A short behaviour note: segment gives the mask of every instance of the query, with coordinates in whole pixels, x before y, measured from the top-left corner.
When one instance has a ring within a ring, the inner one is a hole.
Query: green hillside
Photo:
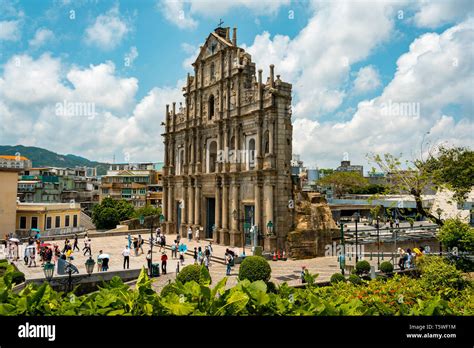
[[[108,168],[108,164],[89,160],[85,158],[71,154],[63,155],[37,147],[32,147],[20,145],[12,146],[0,146],[0,155],[14,155],[17,153],[28,158],[32,161],[34,167],[50,166],[53,167],[72,167],[78,166],[97,167],[97,175],[104,175]]]

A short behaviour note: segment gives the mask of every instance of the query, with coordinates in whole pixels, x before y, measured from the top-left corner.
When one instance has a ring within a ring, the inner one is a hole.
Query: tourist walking
[[[100,258],[100,256],[102,253],[102,251],[100,251],[97,257],[97,271],[100,272],[102,271],[102,258]]]
[[[87,238],[85,241],[85,246],[83,250],[84,250],[84,256],[86,256],[87,251],[91,257],[92,256],[91,247],[91,239]]]
[[[184,265],[184,253],[182,250],[180,253],[179,260],[182,266]]]
[[[102,271],[104,272],[108,270],[109,266],[109,258],[107,257],[103,257],[102,260]],[[102,255],[102,252],[101,253]]]
[[[138,239],[136,238],[135,237],[133,241],[134,253],[135,251],[135,256],[138,256]]]
[[[200,247],[198,247],[198,256],[197,254],[198,260],[198,262],[201,266],[203,262],[203,257],[202,248]]]
[[[152,253],[151,249],[149,249],[146,257],[147,263],[147,268],[148,266],[150,277],[152,274]]]
[[[181,237],[179,233],[178,232],[176,239],[177,242],[179,243],[181,239]]]
[[[130,250],[129,246],[127,245],[122,252],[122,255],[124,259],[123,262],[123,269],[127,268],[128,270],[129,268]]]
[[[168,257],[166,253],[167,252],[163,252],[161,258],[162,267],[161,265],[162,271],[163,272],[161,273],[166,274],[166,270]]]
[[[195,237],[198,243],[200,242],[199,237],[200,237],[200,233],[198,232],[200,232],[198,227],[196,227]]]
[[[66,253],[67,252],[67,248],[69,240],[66,238],[64,242],[64,246],[62,252],[62,253]]]
[[[226,253],[225,255],[226,273],[227,276],[230,276],[231,271],[232,257],[230,253]]]
[[[204,264],[207,270],[209,270],[209,257],[207,256],[205,256],[204,260]]]
[[[144,241],[140,234],[138,236],[138,246],[141,251],[141,254],[144,254],[143,247]]]
[[[191,242],[192,238],[192,231],[191,227],[188,227],[187,233],[188,235],[188,242]]]
[[[399,228],[400,226],[400,222],[398,218],[395,219],[395,224],[396,228]]]
[[[128,247],[130,250],[132,243],[131,234],[129,233],[128,232],[127,239],[128,243]]]
[[[171,247],[171,250],[172,258],[176,258],[177,254],[177,242],[176,239]]]
[[[197,247],[194,247],[194,251],[193,256],[194,260],[194,264],[198,264],[197,263],[198,256]]]
[[[162,234],[161,236],[160,247],[160,253],[163,250],[165,250],[166,243],[166,239],[165,235]]]
[[[78,237],[76,233],[74,236],[73,252],[74,250],[75,252],[77,248],[77,251],[80,251],[80,248],[78,246]]]

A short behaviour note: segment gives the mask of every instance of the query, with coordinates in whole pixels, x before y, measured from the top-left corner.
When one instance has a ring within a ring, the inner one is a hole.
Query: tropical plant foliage
[[[207,280],[200,283],[192,280],[184,284],[178,281],[167,285],[160,294],[156,293],[144,270],[142,270],[135,287],[131,288],[116,277],[93,293],[80,296],[69,293],[55,292],[47,282],[40,286],[28,285],[18,293],[14,292],[9,269],[0,280],[0,315],[93,315],[100,316],[187,315],[200,316],[204,315],[221,316],[235,315],[264,316],[367,315],[474,315],[473,290],[471,283],[465,279],[446,261],[436,258],[427,258],[422,266],[421,278],[413,278],[396,275],[383,281],[376,280],[366,281],[360,280],[360,285],[349,282],[336,282],[330,286],[320,287],[310,284],[303,288],[294,288],[284,284],[273,291],[269,291],[267,284],[261,280],[252,282],[246,279],[241,281],[234,287],[226,289],[227,278],[223,278],[212,288]]]

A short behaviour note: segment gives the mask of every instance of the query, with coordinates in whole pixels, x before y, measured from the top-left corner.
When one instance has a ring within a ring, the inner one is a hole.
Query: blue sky
[[[423,135],[429,130],[428,142],[473,146],[472,96],[468,86],[473,86],[473,36],[472,3],[468,1],[366,1],[261,1],[235,0],[226,2],[165,0],[113,1],[32,1],[0,0],[0,144],[40,146],[61,153],[71,153],[95,160],[110,161],[115,154],[117,160],[144,161],[162,161],[161,124],[165,104],[179,100],[181,84],[199,47],[222,17],[225,26],[238,27],[238,44],[247,50],[266,76],[271,62],[283,79],[293,84],[293,153],[299,153],[307,164],[328,167],[336,167],[345,152],[349,152],[351,161],[366,165],[365,156],[368,152],[391,152],[409,155],[418,148]],[[84,118],[63,118],[54,113],[56,104],[66,99],[94,103],[98,116]],[[388,102],[420,104],[421,115],[380,114]]]

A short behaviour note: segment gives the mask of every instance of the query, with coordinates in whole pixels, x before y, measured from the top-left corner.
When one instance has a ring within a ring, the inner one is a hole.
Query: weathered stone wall
[[[290,258],[302,259],[311,258],[318,256],[324,256],[325,250],[325,246],[332,243],[332,239],[338,236],[338,229],[332,217],[331,211],[324,199],[318,195],[310,195],[300,192],[296,194],[297,199],[297,203],[295,207],[295,222],[296,226],[295,230],[289,233],[287,243]]]

